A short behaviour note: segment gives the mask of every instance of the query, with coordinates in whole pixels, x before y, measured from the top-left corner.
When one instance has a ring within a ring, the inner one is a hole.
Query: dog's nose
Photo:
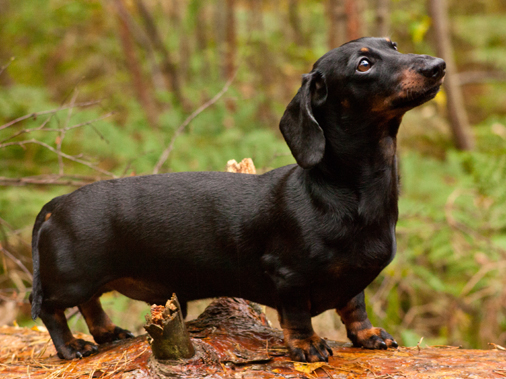
[[[428,62],[423,66],[420,69],[420,71],[425,77],[435,79],[441,79],[445,74],[446,64],[444,60],[439,58],[435,58]]]

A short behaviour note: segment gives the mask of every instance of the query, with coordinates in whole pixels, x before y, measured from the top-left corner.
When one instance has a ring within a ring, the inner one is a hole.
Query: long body
[[[163,305],[175,291],[184,311],[187,301],[218,296],[241,297],[277,308],[291,358],[303,361],[327,360],[333,350],[312,330],[311,317],[329,309],[337,310],[354,345],[377,349],[398,346],[395,341],[384,329],[372,327],[366,312],[363,290],[392,259],[395,253],[395,226],[397,221],[398,181],[396,157],[396,137],[403,113],[435,96],[444,76],[444,62],[437,58],[399,53],[391,40],[368,38],[350,42],[324,55],[303,78],[302,85],[281,119],[280,129],[298,163],[258,175],[206,172],[178,173],[126,178],[94,183],[54,199],[44,206],[36,220],[33,233],[34,289],[31,299],[33,317],[41,317],[49,331],[60,357],[67,359],[89,355],[97,350],[96,345],[73,337],[66,323],[64,309],[78,305],[96,342],[101,343],[130,337],[131,333],[112,324],[100,305],[99,296],[106,291],[116,290],[134,299]]]
[[[101,292],[114,289],[131,298],[162,305],[175,291],[183,304],[190,300],[219,296],[243,297],[276,308],[276,278],[286,276],[288,272],[278,272],[278,266],[299,277],[296,283],[310,289],[313,316],[332,308],[340,308],[367,285],[390,260],[395,250],[394,230],[397,214],[395,204],[388,214],[383,214],[370,225],[364,227],[359,209],[367,195],[330,187],[317,189],[334,193],[332,205],[338,212],[322,212],[312,204],[321,200],[304,186],[294,184],[308,182],[307,172],[296,165],[291,165],[259,175],[207,172],[179,173],[127,178],[97,182],[55,199],[44,207],[38,218],[49,217],[38,232],[38,248],[57,253],[40,256],[40,274],[42,283],[55,283],[46,290],[53,296],[44,299],[49,305],[64,309],[80,303]],[[312,231],[327,228],[328,238],[326,244],[317,249],[320,236],[290,232],[294,230]],[[389,184],[384,194],[387,200],[396,186],[391,173],[383,173],[385,182]],[[365,278],[353,289],[349,288],[347,276]],[[306,252],[311,250],[318,261],[307,265]],[[66,266],[81,268],[69,275]],[[351,223],[349,210],[353,210],[356,221]],[[70,249],[52,247],[53,241]],[[71,229],[72,233],[61,233],[66,229]],[[73,225],[88,225],[84,229]],[[356,236],[350,244],[350,234]],[[336,293],[335,288],[347,289]],[[289,188],[296,189],[287,195]],[[364,268],[371,274],[365,275]]]

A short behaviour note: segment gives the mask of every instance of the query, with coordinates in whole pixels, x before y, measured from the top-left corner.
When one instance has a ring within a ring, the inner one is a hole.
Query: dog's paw
[[[135,336],[129,331],[121,328],[117,326],[116,325],[112,331],[102,331],[101,333],[94,335],[94,338],[97,343],[100,344],[131,338]]]
[[[348,331],[348,335],[350,339],[355,347],[363,347],[369,349],[380,349],[384,350],[388,348],[397,348],[398,344],[391,335],[381,328],[373,327],[364,329],[352,332]]]
[[[324,340],[314,333],[312,336],[304,339],[290,338],[286,341],[286,343],[290,353],[291,359],[295,361],[308,362],[316,362],[323,361],[328,362],[328,358],[333,355],[332,349],[327,344]]]
[[[81,358],[89,356],[98,352],[98,347],[94,344],[88,341],[81,339],[74,339],[69,342],[57,348],[59,358],[68,360],[77,358],[81,359]]]

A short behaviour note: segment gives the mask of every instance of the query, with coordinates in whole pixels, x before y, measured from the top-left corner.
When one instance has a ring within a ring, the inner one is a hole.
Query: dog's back
[[[274,177],[288,176],[295,166],[289,166],[261,175],[254,175],[212,172],[197,172],[166,174],[101,181],[83,187],[70,194],[59,197],[43,208],[40,218],[46,221],[35,225],[35,248],[40,258],[40,269],[36,271],[47,294],[59,294],[45,299],[48,305],[59,307],[81,302],[98,292],[114,288],[136,299],[152,303],[161,303],[175,291],[183,301],[216,296],[243,296],[274,305],[268,294],[273,294],[272,283],[261,268],[260,255],[268,242],[267,233],[274,228],[272,202],[276,192]],[[134,282],[147,288],[151,285],[156,291],[132,290]]]

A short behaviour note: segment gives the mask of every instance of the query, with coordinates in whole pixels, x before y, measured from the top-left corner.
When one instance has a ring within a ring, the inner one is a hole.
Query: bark
[[[447,96],[447,107],[449,115],[451,127],[456,147],[461,150],[472,150],[474,142],[471,132],[461,90],[459,86],[457,72],[452,43],[451,44],[447,5],[446,0],[429,0],[431,16],[433,21],[436,41],[437,54],[446,61],[446,75],[444,87],[445,87]]]
[[[178,76],[177,68],[170,53],[163,42],[157,27],[151,14],[142,0],[136,0],[136,6],[143,21],[146,32],[153,46],[160,54],[162,58],[162,63],[161,67],[165,78],[174,94],[175,101],[181,104],[184,102],[181,88],[180,80]]]
[[[121,0],[115,0],[115,4],[118,16],[119,28],[119,33],[125,57],[126,66],[130,73],[135,94],[145,113],[148,122],[154,127],[158,125],[158,112],[155,106],[154,100],[150,97],[148,87],[143,78],[141,67],[135,52],[131,33],[126,22],[127,17],[124,15],[128,13]]]

